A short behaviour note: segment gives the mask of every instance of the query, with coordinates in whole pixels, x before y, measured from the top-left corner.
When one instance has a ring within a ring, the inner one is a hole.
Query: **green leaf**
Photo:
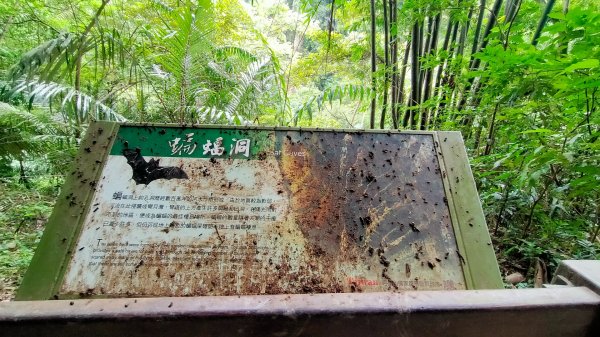
[[[551,13],[547,16],[550,18],[561,20],[564,20],[565,18],[565,14],[558,12],[553,12],[555,13]]]
[[[596,68],[600,66],[600,60],[596,59],[587,59],[580,62],[573,64],[565,69],[565,72],[572,72],[576,70],[585,69],[591,69]]]
[[[578,166],[574,168],[574,171],[586,174],[595,175],[596,175],[600,176],[600,168],[596,166]]]
[[[539,128],[540,129],[535,129],[523,131],[522,134],[540,133],[554,133],[554,131],[549,129]]]

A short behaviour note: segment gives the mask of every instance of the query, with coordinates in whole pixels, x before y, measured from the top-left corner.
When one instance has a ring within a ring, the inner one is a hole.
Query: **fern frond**
[[[165,93],[164,106],[173,107],[179,122],[184,122],[188,115],[189,107],[194,106],[196,102],[196,94],[202,90],[202,79],[207,68],[208,58],[213,48],[211,36],[214,30],[214,20],[213,5],[210,0],[203,0],[194,5],[190,3],[171,12],[169,20],[165,21],[167,27],[163,29],[157,29],[157,34],[162,40],[162,47],[161,52],[156,58],[155,74],[162,79],[161,88],[155,87],[155,92]]]
[[[243,98],[249,94],[254,88],[259,94],[262,90],[263,80],[261,76],[267,73],[270,62],[270,58],[264,58],[249,64],[245,71],[238,76],[238,81],[239,83],[232,93],[230,100],[224,111],[228,121],[230,124],[234,124],[234,119],[238,119],[241,124],[243,121],[243,117],[238,110]]]
[[[220,78],[220,80],[229,82],[233,83],[235,82],[235,78],[230,74],[227,71],[224,67],[217,63],[213,61],[209,61],[208,66],[208,67],[214,74]]]
[[[48,104],[53,100],[60,99],[61,111],[65,120],[71,120],[74,116],[70,116],[68,112],[68,105],[72,103],[73,98],[76,97],[75,103],[77,112],[81,121],[87,121],[89,116],[98,120],[111,120],[121,122],[126,121],[126,118],[93,97],[66,85],[54,82],[44,82],[37,78],[30,80],[23,78],[16,82],[16,86],[12,90],[13,94],[23,93],[30,101],[36,101]]]
[[[16,80],[25,76],[29,79],[37,76],[43,80],[54,80],[59,78],[67,72],[73,69],[75,65],[74,62],[75,54],[81,47],[83,52],[86,52],[93,48],[93,41],[85,41],[83,46],[80,46],[82,42],[79,35],[71,33],[62,33],[57,37],[41,44],[23,55],[18,62],[10,69],[9,76],[12,80]],[[66,65],[66,69],[63,69],[63,65]]]
[[[55,121],[51,120],[48,116],[35,114],[20,110],[8,104],[0,102],[0,157],[9,157],[22,160],[28,155],[38,154],[42,154],[54,147],[64,144],[74,144],[74,140],[69,136],[65,126]]]
[[[214,52],[214,56],[217,61],[225,61],[231,58],[237,58],[245,62],[253,62],[257,60],[256,56],[250,52],[240,47],[230,46],[216,48]]]

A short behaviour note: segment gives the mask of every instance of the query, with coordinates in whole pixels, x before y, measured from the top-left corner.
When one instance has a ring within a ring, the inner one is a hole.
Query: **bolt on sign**
[[[210,126],[128,125],[99,122],[91,125],[29,269],[18,292],[18,299],[146,296],[242,295],[497,288],[503,286],[460,134],[455,132],[395,132]]]

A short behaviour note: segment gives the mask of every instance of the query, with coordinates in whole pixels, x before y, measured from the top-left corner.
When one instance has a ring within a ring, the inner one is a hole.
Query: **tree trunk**
[[[442,74],[444,71],[445,59],[437,68],[437,73],[435,81],[434,96],[440,96],[442,88],[441,81],[442,83]],[[447,51],[450,40],[452,28],[453,23],[451,14],[449,14],[448,23],[445,33],[444,41],[442,47],[440,51]],[[439,115],[439,109],[437,114],[436,112],[436,116]],[[437,123],[437,116],[436,121]]]
[[[420,56],[425,56],[429,54],[429,50],[431,39],[434,18],[430,16],[426,19],[428,20],[426,39],[423,33],[424,29],[424,24],[421,28],[421,34],[420,41],[422,45],[421,48]],[[423,89],[424,78],[426,75],[426,69],[421,68],[420,75],[420,82],[421,86],[420,91],[420,97],[422,100],[422,95],[424,88]]]
[[[384,25],[384,57],[385,61],[384,70],[383,100],[382,107],[382,111],[380,121],[380,128],[384,130],[385,124],[385,120],[388,103],[388,94],[389,74],[390,60],[389,53],[390,49],[389,28],[389,24],[387,6],[387,0],[382,0],[383,5]]]
[[[441,13],[438,13],[435,18],[433,24],[433,31],[431,32],[429,40],[428,53],[429,56],[433,56],[433,54],[437,48],[437,43],[439,31],[439,27],[441,19]],[[422,103],[428,101],[431,95],[432,86],[433,68],[428,68],[425,72],[423,91]],[[421,124],[420,126],[421,130],[426,130],[428,122],[430,108],[424,107],[421,113]]]
[[[568,51],[568,39],[563,39],[560,44],[558,49],[560,55],[566,55]],[[570,1],[568,0],[564,0],[563,3],[562,13],[566,16],[568,14]],[[566,34],[566,32],[565,32],[561,34]]]
[[[461,55],[463,61],[466,57],[465,52],[465,46],[467,38],[471,20],[474,10],[471,8],[468,15],[467,21],[462,27],[458,45],[456,56]],[[454,90],[453,102],[460,102],[464,94],[465,93],[459,90]],[[476,37],[480,32],[476,32],[474,39],[476,42],[477,38]],[[471,61],[472,59],[472,55],[473,51],[471,51]],[[474,44],[474,48],[476,48],[475,43]],[[480,21],[478,24],[480,25]],[[460,103],[456,103],[457,105]]]
[[[398,87],[398,94],[396,110],[395,112],[396,116],[400,116],[399,111],[401,105],[404,104],[404,98],[405,94],[404,90],[406,74],[406,70],[408,65],[408,61],[410,54],[412,41],[408,40],[405,47],[405,52],[401,69],[400,77]],[[403,124],[404,126],[404,121]]]
[[[595,243],[597,239],[598,235],[600,231],[600,200],[598,197],[598,192],[596,195],[596,227],[591,237],[590,242]]]
[[[405,94],[404,89],[406,76],[406,72],[408,65],[409,56],[411,55],[411,50],[412,40],[408,40],[406,44],[405,49],[405,54],[403,59],[402,68],[400,76],[399,91],[398,101],[399,105],[404,103]]]
[[[19,174],[20,172],[19,182],[23,184],[28,189],[30,188],[30,184],[26,174],[22,159],[19,159],[19,170],[20,168]]]
[[[370,0],[371,9],[371,69],[372,91],[371,109],[370,118],[370,127],[372,130],[375,126],[376,95],[376,42],[375,7],[375,0]]]
[[[412,50],[411,55],[411,97],[408,105],[409,107],[404,116],[403,125],[406,128],[410,128],[414,125],[415,107],[418,106],[420,99],[419,95],[420,89],[419,81],[420,77],[420,68],[419,59],[420,43],[419,39],[421,30],[419,21],[415,21],[412,28],[411,47]]]
[[[478,51],[479,41],[479,37],[485,12],[485,10],[486,0],[481,0],[480,3],[478,17],[476,27],[474,34],[473,42],[471,52],[470,62],[469,67],[470,68],[472,67],[472,63],[474,59],[474,54]]]
[[[512,17],[516,9],[518,0],[507,0],[504,10],[505,22],[510,22],[512,19]]]
[[[474,54],[478,52],[479,50],[480,34],[483,21],[485,14],[485,10],[486,0],[481,0],[480,2],[478,18],[476,28],[474,34],[473,43],[471,51],[471,55],[469,67],[471,70],[473,67],[474,58]]]
[[[475,152],[475,156],[479,156],[479,151],[481,135],[483,130],[483,126],[480,122],[478,126],[477,124],[476,132],[475,130],[474,143],[473,149]]]
[[[438,108],[438,116],[442,117],[445,113],[445,107],[447,104],[448,97],[450,93],[454,90],[454,84],[452,75],[451,64],[453,57],[455,48],[455,44],[458,30],[459,23],[458,21],[453,24],[450,41],[447,51],[448,51],[448,55],[443,64],[441,81],[440,85],[441,99]]]
[[[464,52],[466,40],[470,26],[470,22],[472,17],[473,12],[473,8],[472,7],[469,11],[468,15],[467,20],[463,25],[461,29],[461,34],[460,34],[456,56],[460,55],[464,55]]]
[[[505,50],[507,50],[509,42],[510,34],[511,29],[519,11],[520,11],[522,0],[513,0],[517,2],[516,3],[515,6],[513,10],[509,15],[509,26],[505,34],[504,49]]]
[[[328,42],[326,54],[326,63],[328,63],[328,57],[330,49],[331,43],[331,38],[333,29],[333,25],[335,6],[335,0],[332,0],[331,4],[329,20],[328,27]]]
[[[498,17],[500,9],[502,5],[503,0],[496,0],[493,6],[492,11],[488,20],[488,23],[484,32],[482,39],[481,46],[477,49],[478,52],[486,48],[486,47],[489,42],[488,37],[492,30],[496,24]],[[479,68],[481,61],[479,58],[475,58],[471,70],[475,70]]]
[[[396,28],[391,30],[391,38],[390,45],[391,53],[392,75],[391,112],[392,116],[393,128],[396,129],[398,128],[398,92],[399,88],[398,83],[398,66],[397,64],[398,60],[397,56],[398,52],[398,44],[397,37],[398,39],[396,20],[396,5],[395,0],[390,0],[390,5],[389,16],[390,28]]]
[[[503,0],[496,0],[493,5],[493,7],[488,20],[488,23],[481,39],[481,45],[476,48],[476,52],[480,52],[482,50],[487,46],[488,42],[488,37],[491,31],[496,24],[499,12],[502,5]],[[457,105],[457,110],[461,111],[463,109],[472,87],[474,79],[475,78],[471,77],[468,82],[465,88],[465,92],[458,106]],[[470,71],[477,70],[480,66],[481,60],[478,58],[472,56],[470,66]],[[468,117],[464,123],[468,123],[469,119]],[[478,21],[478,25],[480,24]]]
[[[545,9],[539,22],[535,32],[532,39],[532,46],[536,46],[541,35],[543,29],[548,19],[548,16],[552,10],[556,0],[548,0]]]
[[[530,212],[528,216],[528,220],[522,231],[521,238],[524,239],[529,235],[529,229],[530,229],[533,222],[533,218],[535,209],[538,204],[542,199],[545,195],[549,187],[550,183],[548,181],[544,186],[544,187],[542,191],[534,201],[531,207]]]
[[[494,144],[495,140],[495,128],[496,118],[499,108],[499,103],[496,103],[493,114],[492,115],[488,132],[488,136],[486,140],[486,146],[484,151],[484,155],[488,155],[490,154]]]

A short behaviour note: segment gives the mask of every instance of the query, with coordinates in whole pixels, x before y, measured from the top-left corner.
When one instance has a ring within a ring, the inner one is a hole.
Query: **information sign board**
[[[458,133],[369,132],[353,130],[338,130],[162,126],[99,124],[92,126],[79,159],[80,169],[72,172],[65,191],[42,241],[54,240],[64,232],[64,247],[53,253],[65,256],[53,263],[58,271],[46,292],[57,297],[98,296],[102,297],[236,295],[459,289],[502,286],[468,165],[454,165],[467,159]],[[28,287],[44,259],[41,245],[20,291],[21,298],[37,297]],[[88,186],[80,201],[68,193],[68,186]],[[73,225],[64,225],[70,220],[62,208],[80,208]],[[477,251],[474,260],[486,258],[485,266],[470,267],[472,251]],[[474,194],[476,205],[462,205],[469,197],[455,197],[458,193]]]

